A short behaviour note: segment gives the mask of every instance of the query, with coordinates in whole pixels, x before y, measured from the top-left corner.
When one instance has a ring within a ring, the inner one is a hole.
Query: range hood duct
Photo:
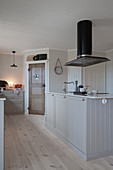
[[[84,67],[92,65],[97,64],[104,62],[110,61],[110,60],[104,57],[100,57],[92,56],[92,22],[89,20],[82,20],[77,23],[77,59],[71,61],[66,63],[65,66],[75,66]]]

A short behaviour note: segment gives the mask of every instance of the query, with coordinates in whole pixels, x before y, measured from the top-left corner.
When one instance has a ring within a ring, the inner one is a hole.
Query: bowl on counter
[[[98,90],[93,89],[92,92],[92,94],[97,94],[98,92]]]

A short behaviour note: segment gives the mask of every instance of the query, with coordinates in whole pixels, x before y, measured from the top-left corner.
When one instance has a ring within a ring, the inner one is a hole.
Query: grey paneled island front
[[[50,93],[46,93],[46,107],[45,116],[46,126],[53,132],[63,140],[67,144],[80,155],[83,159],[88,160],[94,159],[112,154],[113,154],[113,96],[111,95],[102,95],[84,96],[78,95],[64,94]]]

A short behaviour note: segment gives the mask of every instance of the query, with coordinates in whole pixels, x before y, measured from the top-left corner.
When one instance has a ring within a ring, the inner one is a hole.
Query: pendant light
[[[9,66],[12,67],[17,67],[17,65],[15,63],[15,56],[14,56],[16,52],[17,51],[12,51],[13,55],[13,64]]]

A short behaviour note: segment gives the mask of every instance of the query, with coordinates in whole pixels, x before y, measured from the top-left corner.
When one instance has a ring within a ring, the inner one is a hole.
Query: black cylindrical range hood
[[[92,22],[89,20],[82,20],[77,23],[77,59],[71,61],[66,63],[65,66],[76,66],[85,67],[87,66],[96,64],[108,61],[110,60],[104,57],[102,57],[92,56]]]
[[[84,21],[82,21],[78,22],[77,27],[77,56],[84,55],[91,55],[92,53],[92,22],[88,20]]]

